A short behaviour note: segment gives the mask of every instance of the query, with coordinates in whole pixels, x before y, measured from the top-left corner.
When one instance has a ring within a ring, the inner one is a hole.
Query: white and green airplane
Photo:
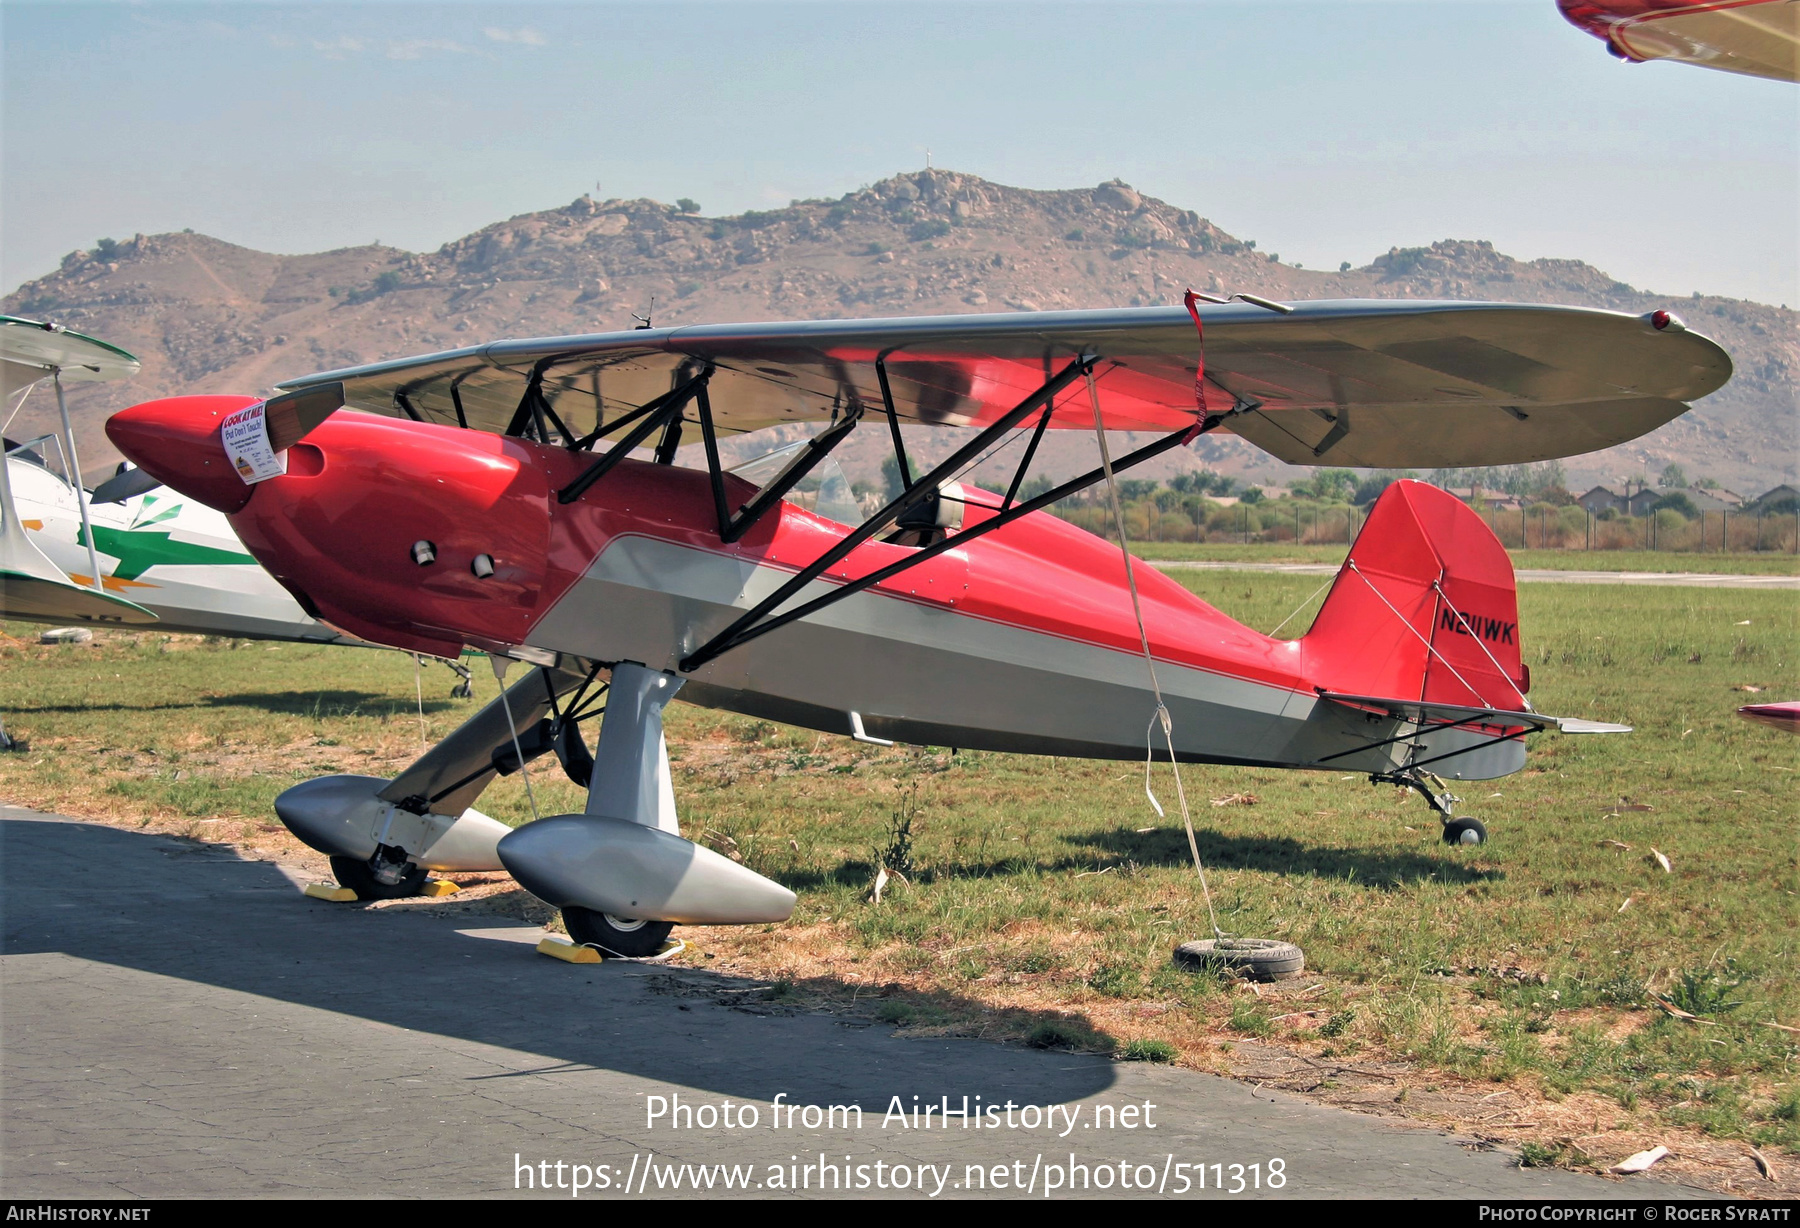
[[[22,440],[5,439],[0,476],[0,620],[156,628],[176,632],[360,646],[368,646],[307,615],[294,598],[246,551],[223,514],[159,485],[143,471],[125,468],[91,492],[81,485],[79,461],[63,392],[63,383],[128,378],[139,370],[139,361],[123,349],[59,326],[0,315],[0,436],[27,397],[47,383],[56,398],[61,430]],[[467,695],[468,671],[452,664],[461,679],[455,693]]]
[[[138,371],[138,359],[116,346],[52,325],[0,315],[0,367],[8,422],[24,399],[47,382],[57,401],[62,431],[5,443],[5,465],[0,467],[0,618],[42,622],[157,627],[171,631],[327,643],[357,642],[312,618],[246,551],[222,514],[163,488],[137,470],[126,469],[94,491],[84,489],[63,391],[65,382],[126,378]]]

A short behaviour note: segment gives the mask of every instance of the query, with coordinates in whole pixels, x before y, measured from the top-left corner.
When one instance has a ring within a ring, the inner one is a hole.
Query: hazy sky
[[[1392,246],[1482,237],[1518,258],[1579,257],[1634,285],[1680,296],[1695,290],[1800,305],[1800,89],[1673,64],[1623,65],[1560,17],[1552,0],[1208,0],[1155,4],[874,3],[446,4],[0,3],[0,288],[11,289],[99,238],[190,228],[255,248],[294,253],[373,241],[424,250],[513,214],[560,205],[580,195],[697,199],[712,214],[840,194],[902,170],[934,164],[1033,189],[1089,186],[1115,176],[1310,268],[1363,263]]]

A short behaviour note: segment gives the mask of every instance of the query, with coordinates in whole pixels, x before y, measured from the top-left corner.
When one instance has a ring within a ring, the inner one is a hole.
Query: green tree
[[[1679,464],[1670,463],[1662,470],[1658,480],[1658,485],[1672,489],[1682,489],[1687,488],[1689,484],[1683,469]]]
[[[1332,501],[1348,501],[1355,491],[1357,484],[1357,476],[1352,470],[1339,468],[1327,468],[1316,472],[1311,485],[1317,498]]]
[[[1391,485],[1398,479],[1394,474],[1374,474],[1362,479],[1356,485],[1351,501],[1358,506],[1369,506]]]
[[[1655,511],[1671,510],[1688,519],[1698,518],[1699,510],[1689,497],[1679,491],[1673,491],[1658,500],[1653,506]]]
[[[701,210],[700,204],[690,198],[683,197],[677,200],[676,205],[678,212],[685,214],[698,214]]]
[[[897,457],[890,455],[883,459],[881,467],[883,482],[883,492],[886,499],[890,501],[903,493],[903,486]]]

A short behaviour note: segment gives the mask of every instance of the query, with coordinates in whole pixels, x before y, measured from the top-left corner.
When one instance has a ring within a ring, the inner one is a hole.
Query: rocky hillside
[[[295,256],[265,254],[192,233],[144,236],[68,254],[58,272],[19,287],[0,306],[7,313],[56,320],[122,345],[144,359],[142,375],[125,385],[82,388],[71,398],[90,471],[112,456],[99,427],[108,412],[139,400],[181,392],[256,392],[300,373],[507,337],[628,329],[634,313],[653,314],[657,324],[1122,306],[1178,302],[1181,290],[1248,291],[1279,298],[1416,297],[1560,302],[1640,312],[1667,306],[1732,351],[1738,372],[1727,388],[1652,436],[1568,464],[1572,482],[1660,469],[1671,460],[1749,494],[1798,475],[1795,410],[1800,344],[1791,310],[1715,297],[1675,299],[1643,293],[1577,260],[1517,261],[1476,240],[1391,251],[1364,268],[1319,271],[1288,264],[1189,211],[1146,197],[1119,181],[1079,190],[1031,192],[940,169],[900,175],[835,200],[796,201],[789,208],[716,219],[650,200],[576,200],[565,207],[511,218],[424,254],[374,246]],[[1205,465],[1266,483],[1296,472],[1227,438],[1164,457],[1162,473]],[[1040,468],[1063,477],[1089,462],[1082,440],[1067,439],[1045,449]],[[854,475],[870,476],[885,446],[869,432],[844,452]],[[49,397],[36,397],[7,432],[15,438],[51,422]],[[943,444],[926,433],[917,445],[928,454]]]

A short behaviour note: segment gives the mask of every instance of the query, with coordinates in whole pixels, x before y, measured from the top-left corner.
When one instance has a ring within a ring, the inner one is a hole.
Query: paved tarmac
[[[295,872],[212,846],[0,807],[0,1195],[9,1198],[284,1196],[546,1196],[514,1187],[532,1179],[592,1184],[583,1197],[685,1196],[696,1165],[748,1165],[749,1195],[772,1195],[777,1170],[806,1196],[833,1196],[831,1180],[869,1183],[850,1192],[892,1197],[903,1172],[909,1197],[968,1197],[973,1165],[1005,1194],[1102,1197],[1171,1195],[1212,1196],[1241,1176],[1245,1197],[1680,1198],[1690,1191],[1645,1177],[1623,1181],[1514,1167],[1510,1157],[1454,1139],[1192,1072],[964,1040],[907,1040],[865,1020],[778,1012],[749,981],[623,962],[574,967],[534,954],[535,928],[469,926],[403,909],[368,910],[301,898]],[[1055,1106],[1056,1127],[979,1128],[904,1128],[883,1112],[968,1096],[984,1105]],[[758,1106],[756,1129],[647,1126],[652,1096],[689,1106]],[[810,1128],[805,1115],[771,1129],[778,1094],[785,1105],[860,1106],[863,1125]]]
[[[1800,575],[1747,575],[1718,573],[1656,572],[1630,572],[1591,570],[1516,569],[1515,576],[1520,583],[1556,582],[1690,587],[1741,588],[1765,590],[1800,590]],[[1167,570],[1207,570],[1329,576],[1339,571],[1339,564],[1274,563],[1184,560],[1154,561],[1156,568]]]

